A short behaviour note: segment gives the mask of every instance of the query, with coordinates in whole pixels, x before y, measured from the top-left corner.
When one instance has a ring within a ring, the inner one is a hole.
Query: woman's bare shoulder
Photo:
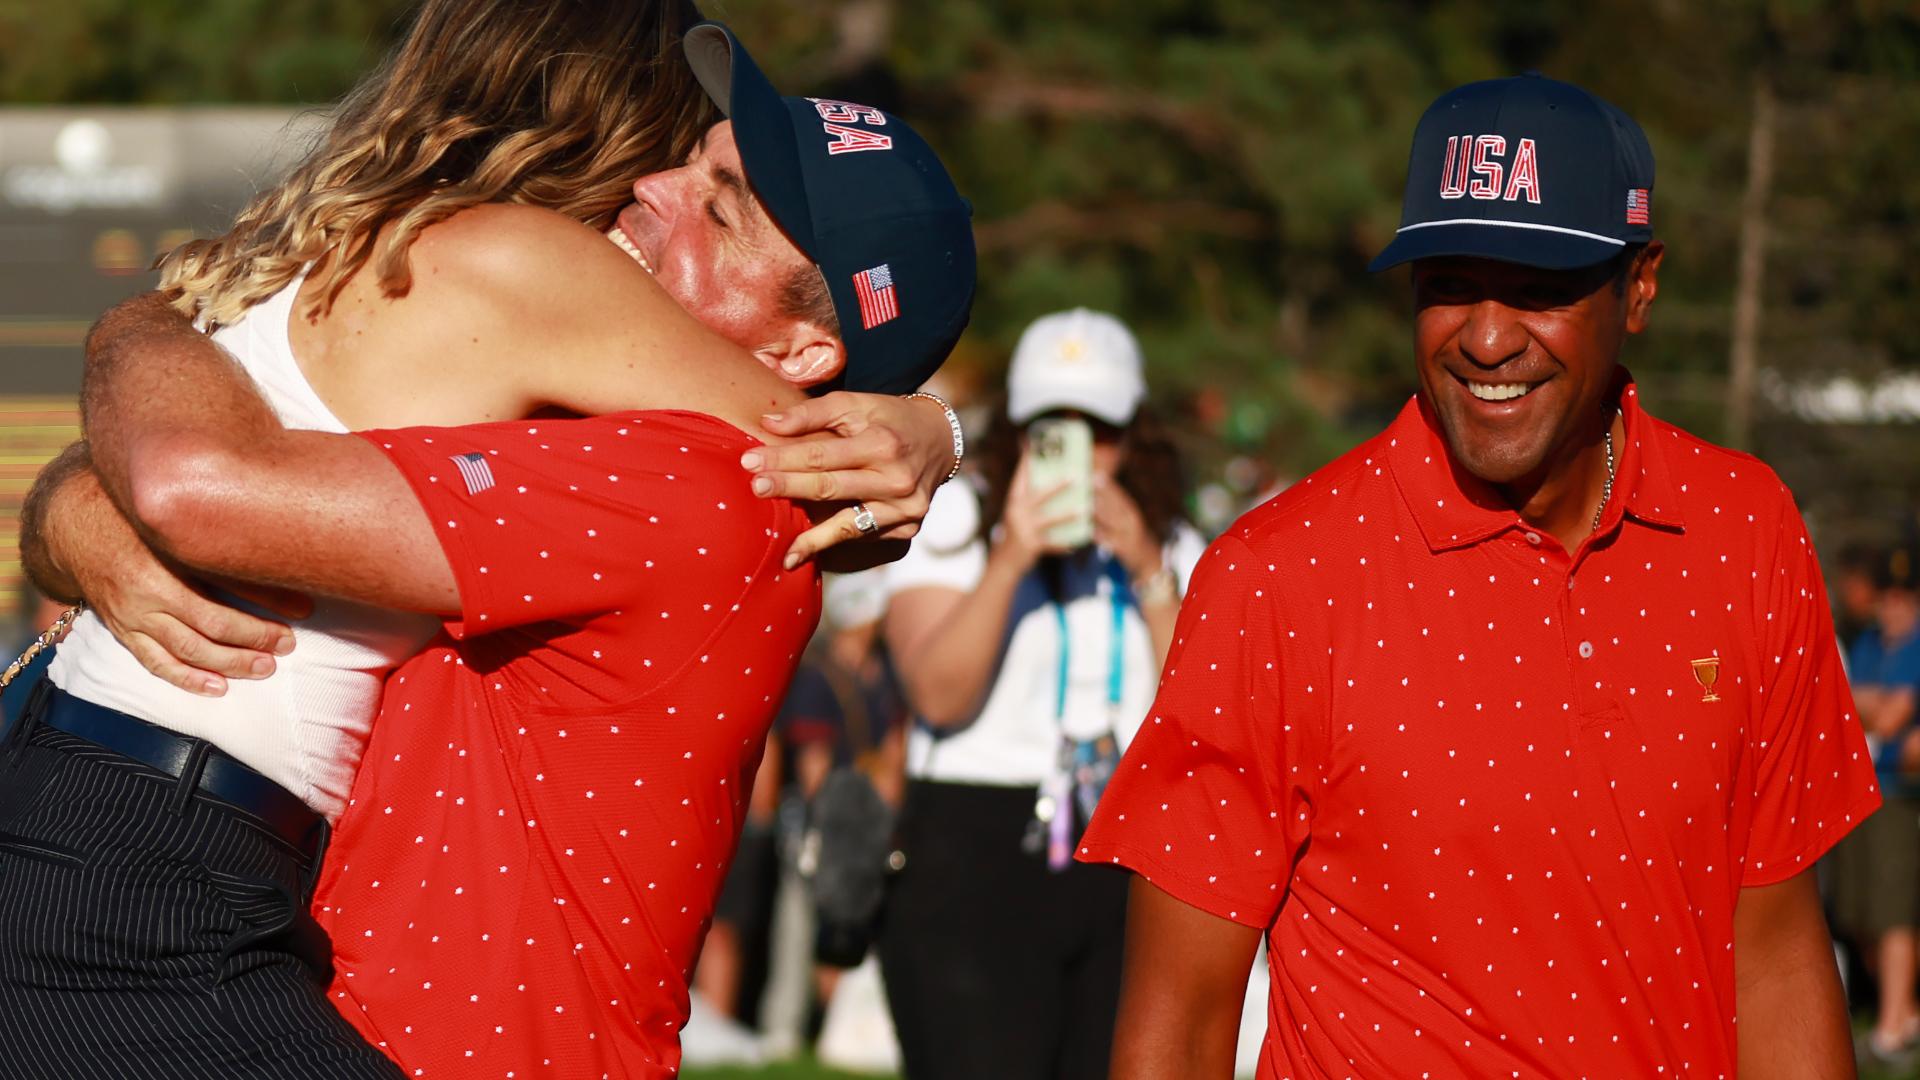
[[[649,289],[647,273],[606,237],[585,224],[549,209],[513,204],[488,204],[464,210],[422,231],[410,253],[416,283],[476,292],[490,302],[549,309],[552,304],[568,309],[603,294]]]
[[[681,307],[651,275],[606,236],[564,215],[533,207],[498,204],[468,209],[422,232],[413,249],[413,287],[407,299],[420,321],[441,336],[464,340],[493,378],[508,381],[534,407],[550,405],[589,414],[640,408],[687,408],[727,417],[756,417],[783,398],[784,382],[742,350],[720,338]],[[541,356],[545,362],[529,365],[528,356]]]

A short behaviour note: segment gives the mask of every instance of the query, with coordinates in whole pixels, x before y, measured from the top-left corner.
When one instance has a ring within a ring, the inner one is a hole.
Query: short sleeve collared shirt
[[[1758,460],[1712,446],[1644,413],[1630,383],[1624,393],[1625,446],[1600,529],[1573,553],[1451,468],[1436,422],[1415,400],[1387,431],[1240,520],[1204,557],[1183,609],[1159,697],[1084,838],[1080,859],[1129,866],[1175,897],[1225,918],[1267,929],[1273,991],[1260,1077],[1731,1077],[1735,1070],[1733,912],[1741,888],[1778,882],[1805,870],[1880,800],[1841,664],[1815,556],[1789,493]]]
[[[331,1000],[413,1077],[665,1078],[677,1075],[680,1031],[689,1014],[688,979],[735,844],[769,724],[817,620],[820,588],[814,571],[783,572],[780,558],[807,520],[792,504],[754,498],[737,460],[753,440],[711,417],[653,411],[585,419],[369,433],[412,484],[454,567],[463,608],[444,636],[394,673],[323,872],[314,907],[336,950]]]

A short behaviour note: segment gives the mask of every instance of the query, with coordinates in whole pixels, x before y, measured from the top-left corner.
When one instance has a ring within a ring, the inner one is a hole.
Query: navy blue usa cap
[[[730,118],[748,182],[777,225],[820,269],[833,301],[847,355],[845,372],[831,386],[864,392],[901,393],[917,389],[943,363],[969,319],[977,279],[970,206],[960,195],[940,159],[921,137],[897,117],[866,105],[780,95],[728,28],[707,21],[688,31],[683,44],[692,70],[714,103]]]
[[[1482,257],[1550,269],[1571,269],[1607,261],[1629,244],[1650,242],[1654,165],[1652,149],[1640,126],[1618,108],[1579,87],[1532,74],[1468,84],[1445,93],[1427,110],[1416,127],[1408,169],[1401,225],[1394,239],[1368,266],[1373,272],[1416,259],[1444,256]]]

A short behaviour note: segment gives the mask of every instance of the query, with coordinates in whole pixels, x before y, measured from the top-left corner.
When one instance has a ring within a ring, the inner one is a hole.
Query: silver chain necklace
[[[1608,419],[1605,435],[1605,446],[1607,471],[1603,487],[1602,497],[1594,515],[1591,531],[1598,533],[1606,507],[1610,502],[1615,480],[1615,453],[1611,430],[1614,420],[1620,415],[1616,411],[1616,417]]]

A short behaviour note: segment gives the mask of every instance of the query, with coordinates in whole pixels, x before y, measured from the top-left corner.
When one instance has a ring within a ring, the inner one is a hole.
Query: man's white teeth
[[[606,235],[622,250],[633,258],[645,270],[650,274],[655,272],[644,255],[619,226],[615,226]]]
[[[1525,395],[1533,388],[1530,384],[1519,383],[1501,384],[1486,384],[1468,381],[1467,386],[1470,393],[1477,398],[1484,401],[1497,402],[1516,399]]]

